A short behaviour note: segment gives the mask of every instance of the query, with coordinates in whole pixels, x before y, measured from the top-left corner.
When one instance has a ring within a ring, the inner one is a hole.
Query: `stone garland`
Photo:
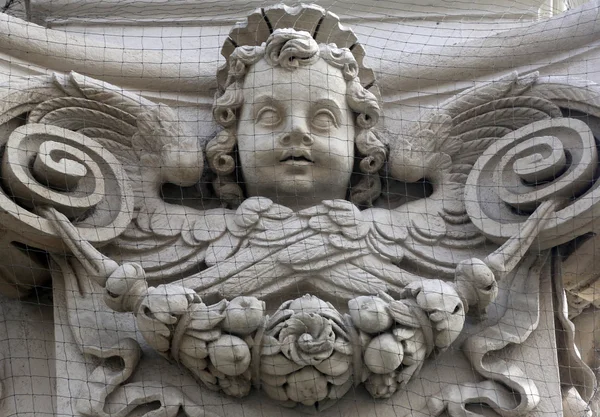
[[[106,282],[105,300],[114,307],[133,308],[139,329],[147,342],[162,355],[183,365],[208,388],[237,397],[247,396],[253,385],[274,399],[290,406],[300,403],[309,406],[319,403],[319,409],[339,399],[352,387],[362,383],[374,398],[388,398],[419,372],[425,360],[432,352],[446,349],[462,331],[465,318],[465,306],[455,287],[440,280],[432,280],[409,287],[395,299],[386,294],[356,297],[348,302],[348,314],[342,314],[331,304],[309,294],[283,303],[273,315],[267,315],[265,303],[256,298],[243,296],[209,305],[205,304],[193,290],[176,284],[148,287],[136,264],[125,264],[117,269]]]

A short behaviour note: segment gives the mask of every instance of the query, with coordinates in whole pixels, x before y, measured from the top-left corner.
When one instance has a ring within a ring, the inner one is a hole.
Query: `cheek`
[[[343,137],[322,137],[317,140],[322,144],[323,144],[317,152],[320,153],[324,163],[343,171],[348,170],[352,170],[353,166],[354,152],[354,143],[353,136],[345,136]]]
[[[240,134],[240,130],[238,130],[238,146],[239,158],[243,169],[253,167],[259,168],[269,165],[273,165],[273,161],[276,156],[275,153],[276,150],[274,144],[275,143],[273,134],[258,134],[248,135]]]
[[[254,158],[252,156],[254,152],[253,146],[253,142],[251,137],[243,133],[242,129],[238,129],[237,136],[237,140],[238,156],[242,167],[248,167],[253,165]]]

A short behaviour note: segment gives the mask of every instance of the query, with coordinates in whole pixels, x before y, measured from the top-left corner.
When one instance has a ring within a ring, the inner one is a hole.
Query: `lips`
[[[302,149],[289,149],[283,151],[280,161],[282,164],[297,165],[310,165],[314,164],[310,150]]]

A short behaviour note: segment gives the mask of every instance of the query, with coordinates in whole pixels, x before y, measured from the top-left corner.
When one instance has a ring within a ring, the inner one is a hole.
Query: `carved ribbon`
[[[470,337],[463,343],[462,348],[475,370],[487,379],[481,382],[461,384],[460,386],[448,386],[438,393],[428,398],[424,406],[413,414],[415,417],[438,416],[447,411],[451,417],[475,417],[481,415],[467,410],[468,404],[486,404],[503,417],[512,417],[528,415],[537,406],[541,399],[535,383],[518,366],[489,354],[504,348],[510,344],[522,344],[537,327],[539,322],[539,301],[540,273],[548,256],[543,256],[531,262],[532,258],[516,272],[510,289],[509,303],[505,312],[495,324]]]

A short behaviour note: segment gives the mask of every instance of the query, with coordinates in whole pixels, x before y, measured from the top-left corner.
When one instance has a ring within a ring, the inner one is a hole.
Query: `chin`
[[[248,196],[259,196],[266,197],[277,203],[291,208],[301,206],[307,207],[318,204],[323,200],[344,199],[347,193],[350,176],[341,174],[333,178],[329,170],[320,175],[316,172],[308,172],[297,175],[290,175],[289,167],[285,170],[277,170],[269,172],[261,172],[260,175],[246,176],[246,187]],[[253,182],[255,186],[248,186]]]
[[[324,200],[339,199],[345,198],[347,190],[346,184],[342,186],[335,184],[318,182],[314,180],[299,180],[295,180],[282,182],[277,184],[277,198],[283,201],[288,201],[292,199],[297,199],[299,203],[315,205]]]
[[[299,198],[314,199],[318,188],[318,184],[311,180],[289,180],[276,183],[276,196],[286,198],[292,198],[294,197]]]

